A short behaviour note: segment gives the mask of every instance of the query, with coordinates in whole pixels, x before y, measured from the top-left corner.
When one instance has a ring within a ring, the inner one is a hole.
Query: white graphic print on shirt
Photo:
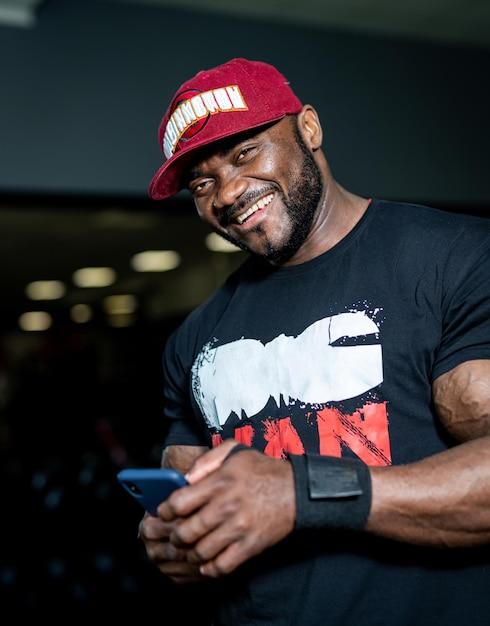
[[[372,464],[386,464],[390,463],[385,404],[369,402],[353,415],[340,415],[338,409],[327,408],[325,404],[357,397],[380,385],[383,379],[382,351],[378,336],[378,326],[363,311],[344,313],[322,319],[312,324],[297,336],[280,335],[265,345],[259,340],[242,338],[224,345],[206,344],[194,362],[192,373],[193,392],[207,423],[209,429],[219,434],[230,415],[251,418],[261,412],[272,397],[277,406],[300,403],[306,407],[315,407],[315,417],[319,431],[321,453],[340,455],[340,446],[347,445],[362,458],[367,456]],[[303,448],[294,431],[294,424],[289,420],[264,422],[264,437],[270,444],[265,451],[274,456],[283,456],[285,451],[302,452]],[[247,443],[246,435],[243,431],[236,437]]]

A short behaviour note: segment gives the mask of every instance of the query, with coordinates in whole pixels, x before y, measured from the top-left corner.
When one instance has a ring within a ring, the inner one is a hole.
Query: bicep
[[[432,387],[434,404],[442,423],[448,432],[459,441],[465,441],[478,438],[490,434],[490,360],[481,359],[464,362],[437,378],[434,382]]]
[[[184,474],[188,471],[198,457],[208,450],[208,448],[204,446],[184,445],[168,445],[162,452],[161,466],[164,468],[172,468],[177,470]]]

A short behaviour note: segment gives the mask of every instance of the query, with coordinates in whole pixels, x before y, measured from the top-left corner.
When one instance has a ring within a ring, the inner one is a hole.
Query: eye
[[[192,182],[188,186],[189,190],[194,197],[201,197],[205,194],[209,187],[212,182],[212,179],[200,179]]]
[[[251,146],[241,147],[238,152],[236,158],[237,162],[242,162],[251,159],[254,154],[256,149],[256,148],[255,144]]]

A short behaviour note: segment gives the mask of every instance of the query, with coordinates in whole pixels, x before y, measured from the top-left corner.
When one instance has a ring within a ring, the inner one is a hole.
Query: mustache
[[[222,228],[226,228],[230,223],[235,215],[245,209],[246,206],[255,203],[260,198],[272,192],[276,192],[277,190],[271,187],[265,187],[253,191],[247,192],[241,196],[231,205],[224,208],[218,219],[219,224]]]

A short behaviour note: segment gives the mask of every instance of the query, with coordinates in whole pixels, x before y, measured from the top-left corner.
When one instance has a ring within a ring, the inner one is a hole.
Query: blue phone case
[[[159,504],[165,500],[176,489],[188,484],[182,473],[172,469],[147,469],[129,468],[120,471],[117,475],[119,482],[131,496],[139,502],[144,509],[148,511],[151,515],[156,516]]]

